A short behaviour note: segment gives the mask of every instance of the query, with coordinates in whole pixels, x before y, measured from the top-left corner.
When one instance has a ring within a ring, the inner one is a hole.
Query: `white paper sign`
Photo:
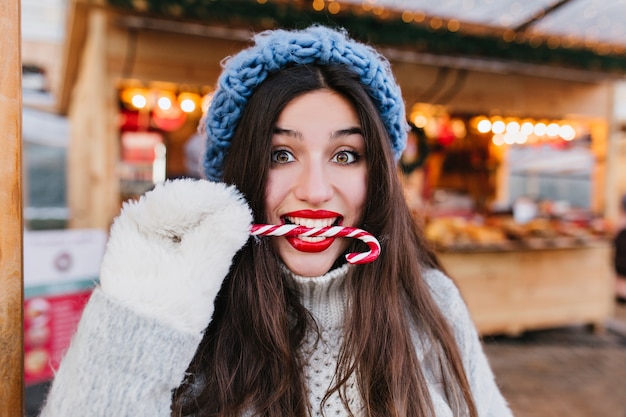
[[[106,243],[107,235],[104,231],[97,229],[62,229],[64,230],[24,231],[24,281],[25,287],[43,285],[50,285],[95,278],[99,277],[99,269]]]

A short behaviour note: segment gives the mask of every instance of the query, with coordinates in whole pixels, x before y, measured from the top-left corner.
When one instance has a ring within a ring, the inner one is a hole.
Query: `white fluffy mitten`
[[[249,236],[252,215],[246,201],[234,187],[203,180],[174,180],[160,184],[136,201],[124,203],[121,214],[114,221],[101,266],[100,277],[102,290],[134,311],[159,320],[183,331],[202,332],[208,324],[213,313],[214,300],[230,267],[233,257],[246,242]]]

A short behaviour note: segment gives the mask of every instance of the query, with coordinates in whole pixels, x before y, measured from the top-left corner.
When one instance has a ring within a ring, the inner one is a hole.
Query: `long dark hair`
[[[365,88],[348,68],[340,66],[312,66],[293,66],[268,77],[253,94],[233,138],[224,166],[224,181],[237,186],[247,199],[257,222],[265,222],[264,197],[267,174],[270,167],[271,139],[278,116],[287,103],[305,93],[324,88],[338,92],[353,104],[359,117],[366,143],[367,195],[362,227],[379,238],[382,246],[381,255],[375,262],[351,268],[347,278],[348,297],[352,300],[346,313],[345,338],[338,361],[336,383],[329,394],[337,391],[348,409],[345,393],[346,381],[354,374],[365,406],[364,415],[370,417],[426,417],[434,414],[426,380],[422,372],[410,331],[411,327],[419,327],[422,336],[434,346],[443,372],[447,396],[455,415],[477,416],[458,348],[449,325],[433,300],[422,276],[425,268],[442,268],[406,206],[386,131]],[[215,313],[188,371],[188,377],[174,394],[173,416],[237,416],[249,409],[259,416],[276,417],[304,417],[310,414],[299,349],[307,331],[316,331],[314,320],[302,305],[290,280],[281,270],[281,263],[267,239],[251,239],[236,256],[215,302]],[[358,251],[356,240],[349,251]]]

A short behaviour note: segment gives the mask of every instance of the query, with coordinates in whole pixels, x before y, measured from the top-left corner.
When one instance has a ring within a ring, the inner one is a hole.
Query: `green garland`
[[[344,27],[355,37],[363,41],[378,45],[393,46],[430,54],[495,59],[584,70],[598,71],[620,75],[626,73],[626,56],[615,54],[601,55],[588,48],[550,48],[544,43],[535,47],[527,42],[506,42],[498,37],[472,35],[443,29],[435,30],[418,23],[407,24],[398,16],[382,19],[371,13],[357,13],[353,7],[333,15],[325,10],[320,12],[313,11],[310,1],[268,1],[262,5],[254,0],[106,0],[110,6],[128,12],[199,23],[227,25],[233,27],[250,27],[256,30],[275,28],[301,28],[314,23]]]

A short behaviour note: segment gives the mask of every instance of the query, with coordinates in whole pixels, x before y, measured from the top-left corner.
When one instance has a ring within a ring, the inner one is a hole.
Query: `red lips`
[[[343,219],[343,217],[338,213],[326,210],[307,210],[309,209],[295,211],[284,214],[281,218],[284,223],[291,223],[293,218],[297,224],[310,227],[318,227],[316,226],[309,226],[310,223],[302,221],[302,219],[312,219],[316,220],[327,219],[330,221],[319,225],[321,226],[340,225]],[[318,241],[310,241],[311,238],[304,238],[305,240],[298,237],[285,237],[287,240],[296,250],[309,253],[316,253],[321,252],[329,248],[336,238],[324,238]]]
[[[340,214],[332,211],[324,210],[312,210],[306,209],[308,210],[300,210],[286,213],[281,217],[297,217],[313,219],[322,219],[327,218],[331,219],[342,218]]]

